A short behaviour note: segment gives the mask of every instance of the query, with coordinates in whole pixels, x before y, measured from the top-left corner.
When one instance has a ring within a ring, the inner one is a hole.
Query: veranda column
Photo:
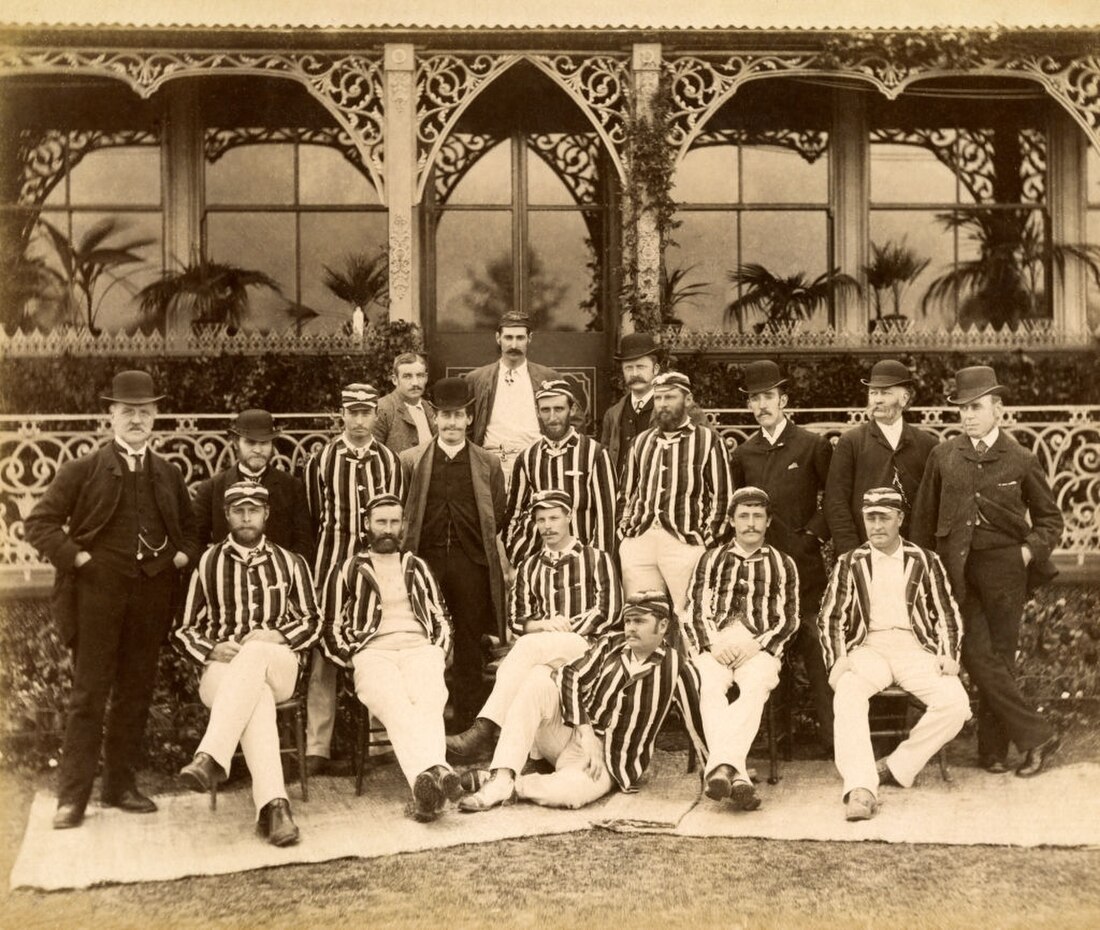
[[[635,230],[638,296],[640,300],[658,305],[660,298],[661,242],[655,212],[651,206],[643,202],[637,212],[637,226]],[[650,118],[658,91],[662,59],[661,44],[635,44],[633,48],[632,71],[635,113],[637,118]],[[633,322],[629,307],[625,307],[622,332],[633,331]],[[631,205],[624,202],[624,217],[632,214]],[[632,256],[624,256],[628,262]]]
[[[167,98],[163,142],[163,174],[165,267],[170,270],[180,268],[202,253],[201,230],[203,206],[203,127],[196,85],[190,80],[170,82],[164,90]],[[170,314],[166,322],[166,334],[189,332],[190,321],[178,314]],[[230,255],[223,260],[233,260]]]
[[[1061,109],[1052,107],[1048,152],[1048,191],[1052,230],[1052,239],[1055,244],[1080,244],[1087,242],[1086,183],[1087,159],[1087,138],[1070,116]],[[1055,331],[1067,333],[1084,333],[1087,328],[1087,270],[1081,262],[1070,259],[1065,264],[1064,277],[1053,274],[1053,324]]]
[[[869,230],[868,212],[869,200],[869,138],[863,92],[837,89],[834,96],[833,127],[830,142],[831,201],[834,209],[834,263],[840,271],[861,279],[861,268],[867,261]],[[836,301],[836,330],[865,333],[867,325],[866,305],[856,294],[839,294]]]
[[[417,215],[415,207],[417,150],[416,145],[415,57],[412,44],[386,44],[384,55],[385,83],[385,181],[388,210],[390,319],[421,323],[419,295]]]

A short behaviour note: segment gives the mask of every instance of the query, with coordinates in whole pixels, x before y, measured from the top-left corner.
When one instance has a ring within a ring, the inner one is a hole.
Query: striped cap
[[[691,393],[691,385],[689,377],[685,373],[674,371],[667,371],[659,374],[654,378],[652,384],[654,389],[663,388],[677,388],[686,393]]]
[[[387,493],[374,496],[368,500],[364,506],[364,513],[369,514],[376,508],[381,506],[392,505],[402,506],[401,500],[395,495]]]
[[[867,490],[863,495],[862,502],[862,512],[880,512],[889,510],[904,511],[904,501],[900,492],[892,487],[880,487]]]
[[[624,619],[631,615],[644,614],[652,615],[660,619],[671,619],[672,610],[668,595],[664,592],[659,590],[647,590],[632,594],[626,598],[626,603],[622,614]]]
[[[344,386],[341,392],[341,402],[343,408],[368,407],[373,408],[377,406],[379,395],[376,389],[368,383],[352,383]]]
[[[728,512],[732,515],[738,505],[743,504],[747,504],[758,505],[767,507],[770,506],[770,498],[766,491],[758,487],[752,486],[744,486],[736,490],[731,497]]]
[[[224,495],[224,505],[227,507],[246,502],[258,505],[267,505],[269,497],[268,491],[263,485],[249,481],[238,481],[228,487]]]
[[[575,403],[576,399],[570,384],[565,379],[554,379],[550,380],[542,381],[540,388],[536,391],[535,396],[536,401],[546,398],[557,396],[563,396]]]
[[[558,489],[548,489],[539,491],[534,494],[528,507],[528,512],[533,515],[537,509],[559,507],[564,509],[567,513],[571,513],[573,509],[573,503],[571,497],[566,491]]]

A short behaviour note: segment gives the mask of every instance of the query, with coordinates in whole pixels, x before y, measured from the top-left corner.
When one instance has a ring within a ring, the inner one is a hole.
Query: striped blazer
[[[327,655],[338,664],[350,666],[353,656],[367,646],[376,634],[382,619],[381,591],[373,569],[370,551],[364,551],[346,560],[342,566],[333,569],[328,578],[324,598],[323,646]],[[411,552],[403,552],[400,558],[414,616],[421,625],[431,643],[449,652],[452,636],[451,620],[437,582],[426,562]]]
[[[604,634],[619,626],[622,598],[619,575],[609,554],[576,541],[553,563],[545,550],[524,560],[518,568],[508,603],[509,626],[518,635],[523,635],[526,622],[559,615],[569,618],[574,633],[590,638]]]
[[[719,631],[733,622],[741,622],[763,649],[780,659],[785,643],[797,630],[799,623],[799,584],[797,568],[791,557],[770,546],[762,546],[746,558],[733,543],[704,553],[695,567],[690,585],[683,630],[690,651],[695,654],[708,650]]]
[[[601,638],[580,658],[558,670],[563,720],[569,726],[592,725],[603,741],[606,767],[623,792],[633,790],[650,762],[656,737],[672,706],[676,705],[693,742],[704,760],[706,753],[699,707],[699,676],[694,667],[673,648],[662,645],[647,659],[641,672],[632,676],[624,662],[624,653],[628,648],[622,633],[616,632]]]
[[[226,539],[206,549],[192,575],[181,622],[174,634],[180,648],[198,662],[205,662],[216,643],[230,640],[239,642],[252,630],[273,630],[282,634],[293,651],[300,652],[311,646],[320,635],[320,618],[308,565],[302,556],[264,539],[247,559]]]
[[[711,548],[725,541],[729,531],[726,512],[732,491],[731,474],[725,446],[718,433],[710,428],[689,422],[668,437],[656,427],[646,430],[634,440],[629,454],[626,477],[621,490],[622,508],[619,529],[622,538],[639,536],[655,523],[686,544]]]
[[[617,503],[614,470],[608,453],[598,442],[573,430],[556,449],[544,438],[528,447],[513,463],[503,540],[506,553],[514,566],[528,557],[539,553],[542,547],[533,516],[528,510],[531,498],[536,492],[554,489],[568,492],[573,502],[571,533],[584,544],[613,553],[616,540]]]
[[[963,623],[942,562],[936,554],[902,539],[905,580],[905,607],[917,640],[926,651],[959,660]],[[826,667],[831,669],[836,662],[864,641],[868,633],[870,617],[871,547],[869,541],[839,556],[828,585],[818,618]]]
[[[306,463],[305,480],[307,502],[318,536],[314,573],[318,584],[323,584],[330,571],[353,555],[361,545],[366,528],[363,518],[363,506],[372,498],[384,493],[395,494],[404,501],[405,481],[397,455],[376,440],[369,442],[360,460],[341,436],[327,444]]]

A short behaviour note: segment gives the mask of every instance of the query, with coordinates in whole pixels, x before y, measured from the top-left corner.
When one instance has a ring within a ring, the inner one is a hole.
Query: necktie
[[[988,451],[988,447],[984,440],[979,440],[976,444],[976,450],[979,455],[983,455]]]
[[[513,384],[515,380],[513,370],[509,368],[505,368],[504,379],[506,384],[511,385]]]
[[[137,473],[141,473],[143,470],[143,453],[127,453],[130,464],[130,471]]]

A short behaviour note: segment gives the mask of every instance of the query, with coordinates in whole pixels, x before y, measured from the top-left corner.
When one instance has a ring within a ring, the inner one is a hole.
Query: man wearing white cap
[[[691,423],[686,406],[692,395],[689,377],[679,372],[664,372],[654,378],[654,425],[638,436],[631,447],[625,480],[621,488],[620,549],[624,591],[627,595],[643,590],[663,589],[668,591],[678,616],[683,616],[693,569],[703,552],[724,542],[728,534],[726,511],[732,490],[730,470],[725,446],[719,435],[709,427]]]
[[[842,778],[847,820],[869,820],[877,810],[878,787],[883,784],[909,788],[925,764],[959,732],[970,715],[969,699],[958,677],[962,621],[939,556],[900,537],[905,505],[901,493],[891,486],[865,491],[862,510],[868,541],[838,557],[822,605],[819,621],[830,683],[834,689],[834,739],[836,764]],[[908,737],[876,765],[868,721],[869,698],[895,683],[922,701],[928,708]]]
[[[310,458],[305,469],[307,500],[317,531],[318,542],[313,575],[322,592],[329,575],[365,544],[365,509],[371,498],[381,494],[392,494],[404,500],[405,484],[398,456],[373,437],[378,393],[369,383],[353,383],[345,386],[341,393],[343,432]],[[314,654],[308,690],[307,727],[307,763],[311,774],[320,774],[326,768],[335,723],[337,670],[319,648]]]
[[[570,419],[577,405],[569,382],[559,379],[542,382],[535,395],[542,438],[523,451],[513,463],[504,536],[504,548],[512,565],[517,566],[542,548],[531,503],[538,493],[551,490],[563,490],[571,502],[570,528],[572,533],[581,543],[610,553],[614,551],[616,540],[616,490],[614,473],[609,455],[598,442],[577,432]]]
[[[319,636],[320,624],[308,565],[302,556],[269,541],[263,532],[269,512],[267,488],[246,480],[232,485],[224,493],[228,537],[206,549],[192,578],[182,621],[174,635],[183,652],[203,666],[198,695],[212,714],[193,760],[179,772],[185,785],[195,791],[213,791],[227,776],[234,751],[240,744],[250,773],[260,835],[278,847],[298,841],[299,831],[292,818],[283,777],[276,717],[276,704],[292,696],[299,672],[299,659]]]
[[[448,738],[448,752],[457,759],[469,760],[492,748],[508,709],[529,671],[538,664],[556,668],[581,656],[598,637],[618,627],[622,600],[618,574],[609,553],[582,544],[571,532],[571,498],[562,490],[546,490],[534,494],[530,506],[535,524],[542,539],[543,549],[520,562],[508,603],[509,625],[518,638],[499,666],[492,692],[469,730]]]
[[[747,771],[747,756],[758,731],[764,705],[779,681],[784,646],[799,627],[799,586],[797,569],[791,557],[764,543],[771,516],[769,495],[760,488],[744,486],[733,493],[728,517],[736,538],[731,543],[707,551],[696,565],[682,628],[701,680],[700,706],[709,755],[705,794],[713,800],[731,799],[736,808],[754,810],[761,805]],[[726,694],[735,683],[739,694],[731,703]]]

